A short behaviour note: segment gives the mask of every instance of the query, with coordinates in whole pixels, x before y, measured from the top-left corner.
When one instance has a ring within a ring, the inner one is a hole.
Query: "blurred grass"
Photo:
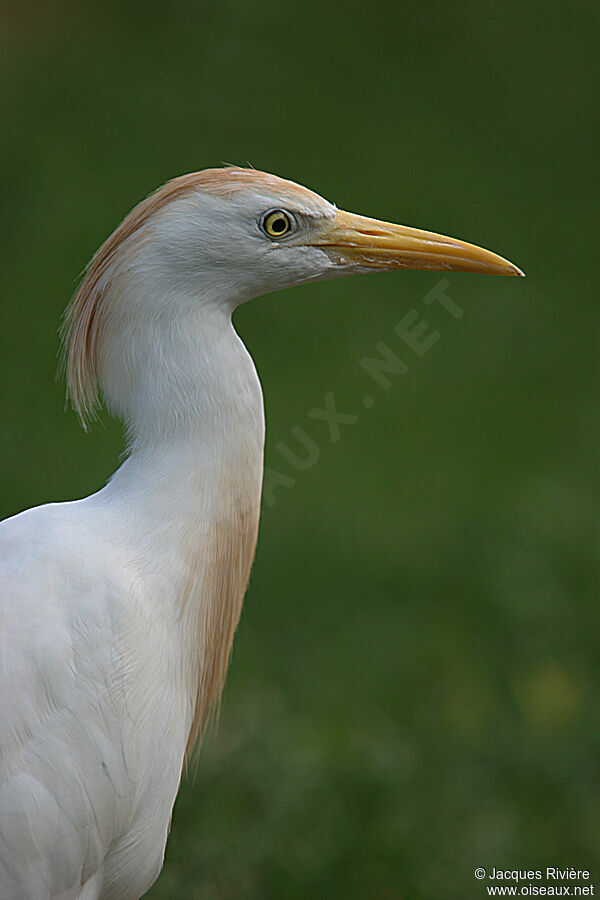
[[[236,644],[219,731],[203,747],[196,780],[186,780],[176,806],[166,868],[149,896],[203,898],[400,897],[430,900],[483,895],[472,874],[476,865],[508,867],[576,866],[600,876],[598,668],[599,620],[598,336],[595,172],[598,152],[597,5],[525,2],[406,5],[221,3],[153,2],[2,6],[0,13],[2,368],[2,511],[5,516],[37,503],[83,495],[99,487],[119,461],[121,429],[108,418],[87,437],[63,410],[63,387],[53,381],[59,317],[87,258],[133,204],[169,176],[225,161],[250,164],[304,182],[347,209],[450,233],[493,248],[526,269],[525,281],[451,275],[448,293],[465,312],[459,321],[421,300],[440,278],[424,272],[317,285],[263,298],[237,311],[236,324],[256,360],[265,390],[268,426],[267,465],[296,483],[275,489],[276,505],[264,509],[258,553]],[[385,393],[357,365],[382,340],[406,360],[410,370]],[[442,336],[426,357],[409,356],[392,327],[415,307]],[[325,424],[306,415],[333,391],[337,408],[360,416],[332,445]],[[300,454],[292,429],[299,426],[319,445],[319,462],[307,472],[296,472],[276,449],[281,441]]]

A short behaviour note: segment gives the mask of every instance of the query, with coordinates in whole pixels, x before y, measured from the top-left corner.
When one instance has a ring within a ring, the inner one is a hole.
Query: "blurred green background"
[[[264,388],[268,424],[267,465],[287,479],[264,507],[258,551],[234,652],[218,732],[205,742],[195,779],[187,778],[177,802],[164,870],[149,896],[204,898],[478,898],[485,890],[473,877],[474,867],[587,867],[600,882],[599,552],[600,542],[598,291],[598,4],[549,2],[299,3],[110,2],[3,5],[0,18],[0,276],[2,283],[2,514],[47,501],[79,497],[100,487],[119,462],[121,428],[107,416],[87,436],[63,409],[64,387],[54,381],[59,316],[87,259],[131,206],[170,176],[223,162],[248,163],[307,184],[346,209],[460,236],[493,249],[525,268],[526,280],[450,274],[446,292],[465,313],[460,320],[422,298],[441,281],[438,273],[413,272],[319,284],[265,297],[237,311],[235,324],[255,358]],[[414,307],[441,336],[422,358],[404,347],[393,326]],[[409,365],[385,392],[358,365],[382,341]],[[325,423],[307,415],[330,391],[339,410],[360,416],[332,443]],[[302,428],[318,448],[317,464],[297,471],[286,456],[305,453],[292,429]]]

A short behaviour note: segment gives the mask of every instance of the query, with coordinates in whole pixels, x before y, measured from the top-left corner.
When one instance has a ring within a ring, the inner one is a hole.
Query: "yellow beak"
[[[457,271],[516,276],[524,276],[523,272],[517,267],[493,252],[459,240],[434,233],[365,217],[338,210],[334,218],[319,228],[319,232],[310,243],[323,249],[340,264],[347,263],[380,270],[391,269],[421,269]]]

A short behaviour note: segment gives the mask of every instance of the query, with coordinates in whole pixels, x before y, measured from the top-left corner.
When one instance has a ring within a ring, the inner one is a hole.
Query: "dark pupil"
[[[285,219],[281,217],[274,219],[271,224],[271,228],[273,232],[280,233],[285,231],[287,227],[287,223]]]

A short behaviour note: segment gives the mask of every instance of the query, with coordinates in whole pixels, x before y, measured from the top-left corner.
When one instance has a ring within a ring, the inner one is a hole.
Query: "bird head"
[[[424,269],[510,275],[523,275],[516,266],[492,252],[454,238],[345,212],[315,193],[295,183],[251,169],[228,167],[201,171],[171,180],[135,207],[91,259],[80,287],[67,310],[64,326],[65,355],[68,389],[76,410],[84,420],[97,404],[99,359],[110,334],[124,333],[133,322],[132,334],[155,329],[160,321],[176,321],[191,311],[225,308],[229,311],[256,296],[302,283],[363,273],[404,269]]]
[[[232,168],[209,170],[177,179],[161,190],[165,202],[145,225],[146,241],[138,245],[138,255],[145,256],[152,278],[164,280],[164,289],[169,293],[174,283],[207,302],[218,300],[234,306],[255,296],[309,281],[341,277],[359,273],[404,269],[438,269],[508,275],[522,275],[519,269],[496,254],[453,238],[344,212],[314,192],[291,182],[260,171]],[[190,189],[176,196],[185,184]]]

